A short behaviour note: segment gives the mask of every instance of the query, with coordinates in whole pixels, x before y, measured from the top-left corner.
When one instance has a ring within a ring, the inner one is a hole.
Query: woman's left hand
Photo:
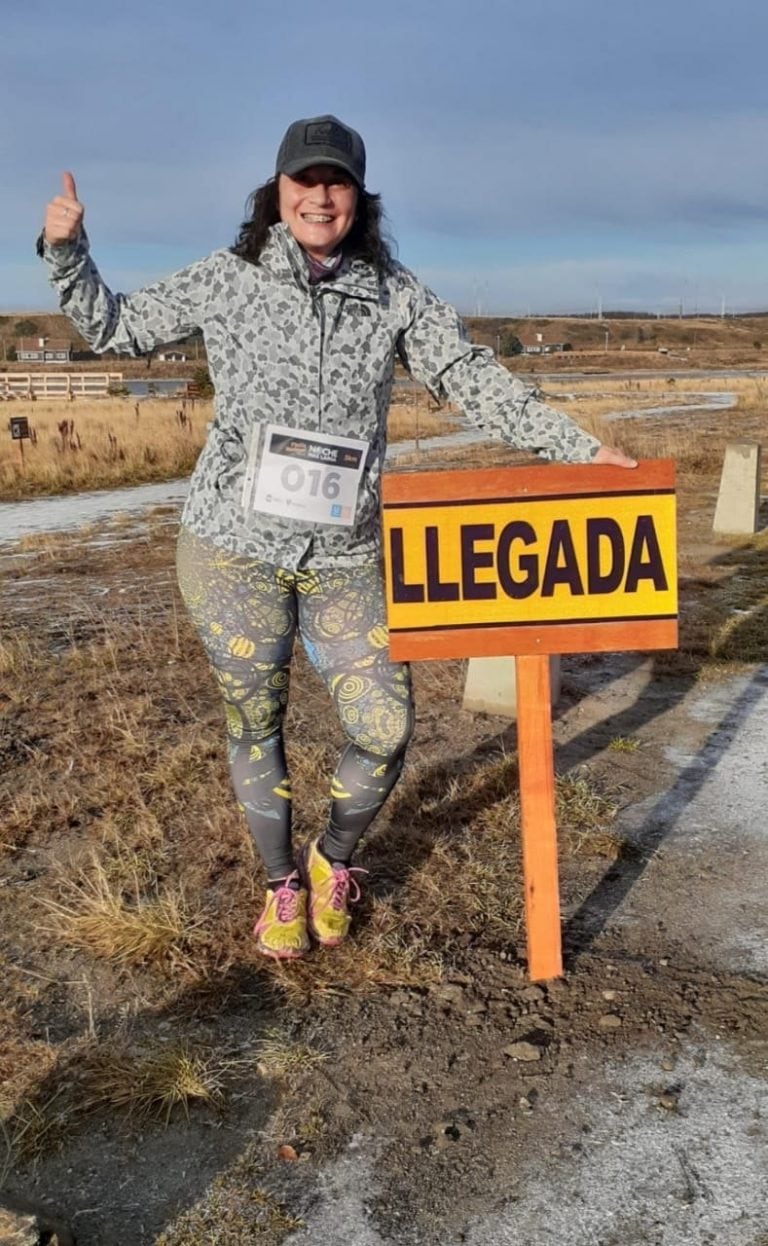
[[[620,449],[601,444],[591,461],[595,464],[616,466],[626,468],[635,468],[637,465],[637,460],[629,457],[623,453]]]

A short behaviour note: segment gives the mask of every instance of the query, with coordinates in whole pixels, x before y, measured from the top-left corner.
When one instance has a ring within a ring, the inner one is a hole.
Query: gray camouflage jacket
[[[600,442],[536,398],[536,389],[511,376],[488,349],[471,344],[457,314],[399,264],[382,279],[369,263],[345,258],[334,278],[311,286],[302,252],[284,223],[275,226],[256,266],[222,249],[167,278],[130,295],[114,294],[106,287],[90,257],[85,233],[75,243],[41,247],[60,305],[92,348],[139,356],[199,329],[203,331],[215,396],[215,417],[195,470],[181,522],[195,533],[229,550],[285,567],[347,565],[379,555],[379,487],[386,442],[386,423],[396,354],[433,395],[454,402],[477,429],[546,458],[574,462],[591,460]],[[370,443],[353,527],[311,524],[242,509],[243,478],[253,430],[269,423],[363,439]]]

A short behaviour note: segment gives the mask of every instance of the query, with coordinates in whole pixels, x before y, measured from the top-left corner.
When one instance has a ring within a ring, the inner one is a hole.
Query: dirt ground
[[[0,1048],[6,1192],[48,1207],[71,1225],[81,1246],[277,1243],[563,1246],[765,1246],[768,1241],[768,994],[764,886],[768,841],[764,831],[768,542],[712,541],[713,483],[681,491],[682,644],[679,654],[566,656],[555,722],[566,975],[535,985],[526,978],[520,890],[514,723],[462,710],[463,663],[421,664],[415,671],[419,724],[404,778],[360,856],[369,873],[353,946],[284,968],[260,963],[248,941],[260,885],[228,788],[217,699],[172,584],[176,508],[70,537],[5,548],[0,563],[3,584],[0,884]],[[318,789],[336,749],[322,690],[299,657],[289,724],[301,836],[314,830],[325,806]],[[183,883],[183,919],[158,955],[116,955],[77,924],[104,877],[118,918]],[[138,1102],[150,1056],[172,1049],[198,1061],[177,1107]]]

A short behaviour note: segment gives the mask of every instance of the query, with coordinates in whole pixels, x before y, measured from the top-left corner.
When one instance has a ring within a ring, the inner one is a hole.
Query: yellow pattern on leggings
[[[291,793],[282,740],[282,726],[288,700],[291,655],[297,631],[311,662],[326,683],[349,743],[332,782],[331,828],[344,821],[348,834],[358,838],[380,807],[398,776],[414,720],[408,667],[389,660],[381,567],[368,561],[357,568],[289,571],[226,551],[183,530],[179,537],[178,570],[181,590],[220,687],[225,706],[231,771],[236,794],[272,879],[282,876],[273,870],[293,868],[290,852]]]

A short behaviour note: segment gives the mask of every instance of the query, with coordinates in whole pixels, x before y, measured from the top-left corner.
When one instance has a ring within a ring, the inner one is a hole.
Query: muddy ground
[[[682,497],[683,641],[680,654],[567,656],[555,719],[566,975],[559,981],[532,985],[526,977],[518,858],[514,723],[461,709],[462,663],[423,664],[415,672],[420,721],[405,776],[360,857],[370,874],[352,951],[316,953],[308,965],[275,967],[258,962],[248,939],[261,885],[228,793],[217,700],[173,588],[174,509],[131,525],[7,551],[3,561],[3,831],[0,930],[6,1191],[50,1207],[73,1227],[82,1246],[278,1242],[597,1246],[764,1246],[768,1240],[768,955],[765,950],[766,642],[766,543],[711,541],[712,485]],[[183,933],[164,958],[120,962],[75,939],[49,906],[77,907],[71,879],[90,877],[94,851],[130,903],[125,854],[138,863],[142,896],[184,879],[197,934]],[[106,1066],[129,1084],[145,1053],[181,1043],[219,1069],[222,1093],[160,1114],[121,1106],[104,1090]],[[323,694],[299,659],[290,727],[295,762],[315,750],[299,779],[300,835],[323,816],[315,790],[334,753]]]

